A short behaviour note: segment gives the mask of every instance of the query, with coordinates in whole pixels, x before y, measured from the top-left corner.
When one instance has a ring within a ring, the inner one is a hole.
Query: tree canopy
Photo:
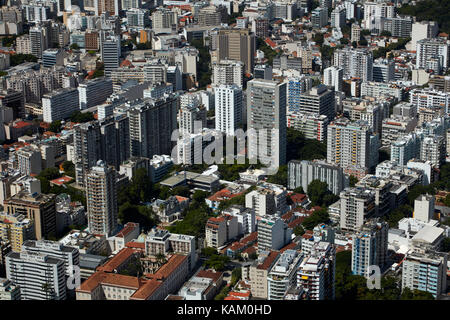
[[[306,139],[303,133],[297,130],[291,128],[287,128],[287,161],[294,160],[305,160],[322,159],[326,158],[327,149],[326,148],[326,144],[317,140],[313,139]]]
[[[424,0],[422,1],[418,1],[413,5],[406,4],[399,8],[397,10],[399,14],[406,15],[415,16],[417,19],[417,21],[437,21],[441,32],[450,33],[450,0]]]
[[[307,190],[308,197],[311,202],[312,206],[324,206],[326,207],[335,202],[340,198],[335,195],[330,191],[328,189],[328,184],[317,179],[312,181],[308,186],[308,192]]]

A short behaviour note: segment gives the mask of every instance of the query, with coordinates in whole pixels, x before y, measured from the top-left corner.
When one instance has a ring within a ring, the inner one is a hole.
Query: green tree
[[[308,217],[304,220],[302,224],[304,229],[309,230],[313,230],[313,228],[319,224],[323,223],[327,223],[329,220],[329,215],[326,209],[325,208],[321,208],[321,209],[315,211]]]
[[[79,45],[77,43],[73,43],[70,45],[70,49],[75,50],[76,50],[80,49]]]
[[[295,227],[293,231],[296,236],[302,236],[305,232],[304,228],[300,225],[299,225]]]
[[[389,211],[388,215],[383,217],[383,219],[389,223],[390,228],[397,228],[398,226],[398,222],[402,219],[406,217],[412,217],[413,208],[411,206],[407,205],[403,205],[401,206],[396,208],[390,212]]]
[[[332,194],[328,189],[328,184],[317,179],[312,181],[308,186],[308,190],[307,193],[310,200],[313,206],[327,206],[337,201],[338,197]]]
[[[296,188],[292,191],[295,193],[301,194],[305,194],[304,190],[302,186]]]
[[[10,55],[10,66],[12,67],[21,64],[25,62],[37,62],[38,60],[36,56],[29,54],[14,54]]]
[[[424,291],[420,291],[416,289],[414,290],[413,291],[408,288],[404,288],[402,293],[401,296],[401,300],[434,300],[434,299],[433,295],[429,292]]]
[[[207,260],[205,260],[204,264],[207,268],[211,268],[215,270],[216,271],[224,271],[226,267],[226,264],[230,261],[230,257],[223,255],[215,254],[210,256]]]
[[[327,148],[326,150],[326,144],[317,140],[313,139],[306,139],[303,133],[299,131],[292,128],[287,128],[287,145],[289,146],[287,149],[287,161],[294,160],[301,160],[326,159]]]
[[[442,243],[442,247],[441,251],[444,252],[450,252],[450,238],[448,237],[444,238],[444,239]]]
[[[278,53],[274,50],[268,45],[266,43],[263,39],[259,38],[257,38],[256,41],[256,46],[258,49],[259,50],[263,51],[264,55],[265,58],[268,59],[267,64],[272,65],[273,65],[273,60],[277,55],[278,57]]]
[[[204,45],[202,40],[192,40],[190,44],[196,48],[199,52],[199,58],[197,66],[197,73],[198,83],[199,89],[204,89],[207,85],[211,83],[211,77],[212,73],[210,64],[211,60],[211,56],[209,51]]]
[[[277,173],[269,176],[267,180],[267,182],[281,185],[287,186],[288,175],[287,174],[287,165],[282,165],[280,166],[279,167]]]
[[[119,207],[118,217],[122,225],[128,222],[134,222],[139,223],[140,227],[147,231],[151,229],[152,227],[156,225],[157,220],[156,216],[151,208],[143,205],[139,205],[131,204],[130,202],[126,202]]]
[[[49,131],[56,133],[62,132],[61,131],[61,122],[60,120],[56,120],[51,123],[49,127]]]
[[[355,186],[358,181],[358,180],[355,176],[351,175],[350,174],[349,181],[349,186],[351,187],[355,187]]]
[[[72,177],[75,177],[75,167],[72,161],[64,161],[62,165],[65,174]]]
[[[75,111],[70,115],[69,120],[73,122],[79,123],[83,123],[95,120],[94,115],[92,112],[87,112]]]

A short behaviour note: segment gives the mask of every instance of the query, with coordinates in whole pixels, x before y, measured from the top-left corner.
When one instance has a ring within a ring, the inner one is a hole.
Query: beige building
[[[21,214],[33,221],[35,228],[35,236],[38,241],[51,235],[56,236],[56,205],[55,203],[56,195],[52,194],[31,194],[25,191],[22,191],[17,194],[9,198],[4,201],[4,209],[6,213],[11,215],[16,213]]]
[[[32,48],[31,44],[31,40],[28,34],[26,34],[21,36],[16,39],[16,52],[19,54],[31,54],[32,50],[30,49]]]
[[[220,30],[218,34],[218,44],[219,60],[235,60],[240,61],[244,63],[246,73],[252,73],[254,66],[254,59],[256,47],[255,35],[251,33],[249,29],[229,29],[225,30]]]
[[[18,213],[11,214],[0,214],[0,238],[7,240],[10,242],[12,250],[16,252],[20,252],[22,245],[24,241],[34,239],[34,225],[32,220],[28,219],[23,215]]]
[[[118,211],[117,204],[116,175],[114,169],[107,167],[105,163],[101,160],[97,162],[97,166],[94,166],[86,177],[86,190],[87,206],[88,224],[90,232],[94,234],[111,236],[117,228]]]
[[[256,264],[250,267],[250,283],[252,296],[256,298],[267,299],[268,297],[268,283],[267,278],[270,271],[272,267],[276,261],[279,254],[279,251],[266,251],[265,253],[261,253]]]
[[[174,293],[182,286],[186,279],[189,272],[188,259],[186,255],[172,255],[162,267],[155,274],[146,274],[146,276],[141,278],[113,273],[109,273],[98,271],[82,283],[80,287],[76,289],[76,300],[164,300],[169,294]]]
[[[208,219],[205,229],[205,239],[207,247],[219,248],[221,247],[231,240],[237,237],[238,233],[238,224],[237,217],[225,214],[218,217],[212,217]]]

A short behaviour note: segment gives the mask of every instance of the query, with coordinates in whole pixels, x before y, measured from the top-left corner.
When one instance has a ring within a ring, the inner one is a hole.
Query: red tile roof
[[[26,127],[32,125],[32,123],[31,122],[21,121],[17,121],[19,122],[15,122],[13,125],[14,128],[21,128]]]
[[[97,268],[97,271],[112,272],[122,265],[126,261],[136,252],[133,249],[128,247],[121,250],[112,258],[103,265]]]
[[[121,231],[117,234],[116,233],[116,237],[124,237],[133,231],[138,227],[138,223],[128,222]]]
[[[176,255],[172,255],[164,265],[158,269],[158,271],[151,277],[159,280],[163,280],[170,276],[187,258],[188,257],[184,255],[180,255],[174,254]]]
[[[266,270],[270,267],[277,257],[278,257],[279,253],[278,251],[271,251],[262,264],[258,265],[257,268],[258,269]]]
[[[196,277],[204,278],[208,278],[214,280],[212,281],[216,282],[222,277],[223,273],[221,272],[217,272],[209,270],[200,270],[196,275]]]
[[[132,289],[138,289],[140,284],[138,278],[130,276],[117,274],[113,273],[107,273],[99,271],[92,275],[85,281],[81,285],[81,286],[75,290],[81,292],[86,292],[90,293],[97,288],[100,284],[107,284],[124,287]]]

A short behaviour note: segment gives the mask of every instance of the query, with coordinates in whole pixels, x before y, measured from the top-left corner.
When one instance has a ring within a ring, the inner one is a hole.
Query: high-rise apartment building
[[[318,7],[311,12],[311,22],[314,28],[321,28],[327,25],[328,23],[328,8],[324,7]]]
[[[326,115],[330,121],[334,119],[335,115],[335,108],[334,91],[327,88],[327,86],[321,84],[316,87],[311,88],[310,90],[300,95],[299,105],[299,109],[300,113],[311,113],[317,115]]]
[[[363,82],[368,81],[372,81],[373,61],[373,57],[371,52],[367,50],[363,49],[348,48],[339,49],[334,52],[334,66],[343,68],[344,72],[344,78],[354,78],[352,77],[360,78]]]
[[[363,225],[360,231],[358,231],[352,240],[352,274],[368,277],[373,273],[369,271],[369,267],[375,265],[379,267],[382,271],[387,262],[388,240],[388,231],[389,227],[386,222],[371,221]]]
[[[247,123],[248,129],[255,129],[254,133],[249,134],[251,141],[256,141],[256,143],[250,143],[250,157],[256,157],[272,164],[280,165],[285,164],[286,160],[286,84],[269,80],[255,79],[248,82],[247,97]]]
[[[111,75],[111,71],[120,67],[121,46],[120,39],[115,36],[110,36],[103,41],[102,46],[102,60],[104,64],[104,68],[105,76],[109,77]]]
[[[239,128],[242,123],[243,117],[243,91],[236,85],[222,85],[215,88],[215,129],[230,135],[234,135],[235,131]]]
[[[166,30],[171,30],[175,28],[176,28],[177,23],[178,19],[178,16],[176,12],[169,10],[165,8],[158,8],[157,10],[152,13],[151,17],[152,25],[152,29],[156,30],[156,32],[158,32]]]
[[[384,59],[386,60],[378,60],[374,62],[373,67],[373,81],[378,82],[390,83],[390,82],[395,80],[395,65],[394,61]]]
[[[343,68],[338,67],[334,66],[332,66],[325,69],[324,68],[323,77],[323,83],[324,85],[334,87],[335,92],[336,91],[342,91],[342,84],[344,72]]]
[[[55,49],[48,49],[42,52],[42,58],[43,66],[46,67],[51,67],[55,65],[63,65],[64,63],[64,52],[63,50],[54,48]]]
[[[440,59],[440,63],[443,69],[449,67],[449,53],[450,55],[449,46],[449,41],[445,38],[428,38],[417,41],[416,54],[416,69],[427,69],[427,63],[429,59],[436,56]]]
[[[305,193],[308,192],[308,185],[314,180],[319,180],[327,183],[329,189],[333,194],[338,195],[348,185],[342,168],[335,165],[328,164],[324,161],[318,160],[311,161],[305,160],[300,161],[292,160],[288,163],[288,188],[292,190],[299,187],[302,187]]]
[[[66,300],[66,282],[64,261],[44,254],[28,252],[24,251],[19,253],[11,252],[6,256],[6,270],[8,279],[20,287],[20,292],[21,300]]]
[[[64,245],[59,242],[55,241],[43,240],[28,240],[23,243],[22,250],[31,253],[41,254],[58,259],[64,261],[64,265],[66,277],[72,276],[74,273],[74,267],[78,266],[79,268],[80,263],[80,259],[79,252],[78,248],[73,247]]]
[[[345,230],[356,231],[365,223],[366,219],[372,216],[375,212],[375,195],[373,191],[362,188],[347,188],[340,193],[340,227]]]
[[[0,214],[0,237],[4,240],[8,240],[10,244],[11,249],[16,252],[20,252],[23,243],[27,240],[35,238],[34,222],[23,215],[18,213],[12,214]]]
[[[346,10],[345,6],[341,5],[342,6],[337,6],[331,13],[331,26],[336,28],[340,28],[346,24]]]
[[[48,34],[47,36],[46,31],[43,27],[37,26],[30,29],[29,34],[30,39],[31,43],[31,54],[37,57],[38,58],[42,58],[43,53],[48,47]]]
[[[265,38],[269,37],[269,20],[265,18],[257,18],[253,20],[252,29],[252,30],[258,38],[267,39]]]
[[[180,96],[180,107],[178,111],[178,121],[180,133],[181,135],[186,134],[192,134],[200,132],[202,128],[206,127],[206,109],[201,103],[201,99],[198,93],[189,93],[189,92]]]
[[[222,60],[218,63],[213,63],[212,67],[213,71],[212,78],[212,86],[226,85],[230,85],[234,84],[241,88],[243,87],[243,83],[244,63],[240,61],[226,60]]]
[[[420,40],[428,38],[433,38],[437,35],[439,31],[439,27],[437,22],[433,21],[417,21],[412,24],[411,41],[411,46],[414,50],[417,46],[417,42]]]
[[[420,160],[425,161],[430,161],[432,165],[439,168],[441,164],[445,162],[446,153],[445,146],[445,136],[434,135],[436,136],[428,136],[422,139],[420,146]]]
[[[384,18],[394,18],[395,14],[395,7],[393,3],[377,2],[364,2],[364,17],[363,21],[364,29],[367,29],[371,31],[378,32],[381,28],[381,20]]]
[[[244,63],[245,73],[253,73],[254,63],[254,59],[256,48],[255,35],[247,29],[227,29],[225,30],[219,30],[218,37],[218,56],[220,60],[228,59],[240,61]]]
[[[267,250],[279,250],[290,242],[292,233],[292,229],[288,228],[287,224],[280,218],[272,217],[274,218],[263,217],[257,221],[258,239],[258,253]]]
[[[80,110],[89,108],[103,103],[112,94],[113,90],[112,80],[108,78],[97,78],[83,83],[78,86]]]
[[[298,77],[290,77],[285,80],[287,86],[286,91],[287,89],[287,113],[291,113],[300,114],[300,102],[301,96],[307,92],[312,89],[312,78],[302,75]]]
[[[80,108],[79,103],[79,94],[77,88],[63,88],[44,95],[42,98],[43,120],[48,123],[59,120],[63,120],[67,118]]]
[[[296,285],[297,281],[297,273],[298,269],[304,258],[303,252],[295,250],[289,249],[280,254],[278,258],[268,274],[267,279],[268,295],[267,300],[283,300],[287,291],[291,287]]]
[[[402,264],[402,290],[408,288],[411,290],[417,290],[429,292],[436,298],[442,294],[445,294],[447,287],[447,263],[448,257],[446,253],[439,253],[429,251],[431,252],[414,252],[407,254],[405,259]]]
[[[370,168],[375,167],[378,161],[378,153],[379,141],[378,136],[372,134],[372,130],[365,120],[360,120],[353,122],[345,118],[341,118],[334,121],[329,125],[327,130],[328,134],[327,151],[327,162],[338,165],[345,169],[351,166],[363,168]]]
[[[151,99],[146,99],[139,103],[130,107],[127,113],[129,118],[130,136],[130,152],[131,156],[135,156],[151,158],[155,155],[172,154],[172,143],[171,139],[172,133],[177,127],[177,98],[174,96],[167,96],[157,100]]]
[[[198,22],[200,26],[220,26],[222,19],[223,12],[216,7],[217,6],[212,5],[204,8],[201,8],[198,12]]]
[[[327,138],[327,129],[329,122],[327,115],[321,115],[306,113],[287,113],[287,127],[292,128],[303,133],[306,139],[314,139],[320,141],[325,141]]]
[[[413,19],[409,16],[403,16],[405,17],[400,17],[382,18],[380,21],[381,26],[379,32],[386,31],[391,32],[391,36],[404,38],[411,37]]]
[[[117,190],[116,181],[116,173],[114,169],[107,167],[104,161],[99,160],[96,166],[92,167],[86,177],[86,194],[87,204],[88,226],[90,233],[94,234],[110,236],[116,231],[118,224]]]
[[[74,159],[76,178],[76,182],[81,186],[85,186],[85,177],[88,170],[95,165],[101,156],[101,136],[99,122],[86,122],[88,123],[79,124],[74,127],[74,151],[75,159]]]
[[[17,214],[23,214],[28,219],[33,220],[35,228],[35,236],[37,241],[50,236],[56,236],[56,195],[52,194],[30,194],[26,191],[22,191],[9,198],[4,200],[4,204],[5,212],[10,215]]]
[[[297,275],[297,286],[302,286],[311,300],[335,300],[335,262],[336,250],[333,244],[324,241],[320,241],[312,246],[309,254],[306,254],[299,267]]]

